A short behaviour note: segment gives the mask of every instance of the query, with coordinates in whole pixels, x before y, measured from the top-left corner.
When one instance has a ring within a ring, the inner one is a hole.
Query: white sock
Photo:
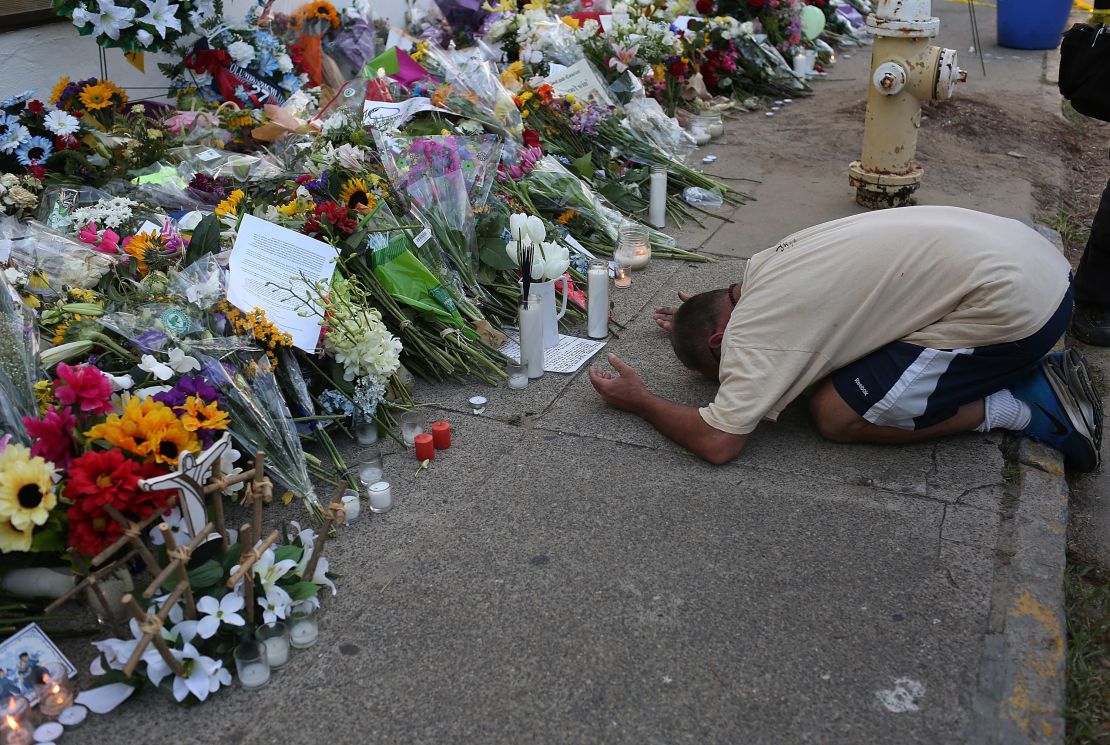
[[[1007,388],[985,397],[985,414],[984,421],[974,431],[979,432],[986,432],[996,428],[1000,428],[1012,430],[1021,430],[1029,425],[1031,418],[1031,411],[1027,404],[1015,398]]]

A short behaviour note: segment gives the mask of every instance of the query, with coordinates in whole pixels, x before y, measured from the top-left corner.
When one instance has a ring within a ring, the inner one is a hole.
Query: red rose
[[[34,164],[27,167],[28,173],[35,178],[42,182],[45,178],[46,170],[42,165]]]
[[[540,135],[537,131],[530,129],[525,129],[523,132],[523,143],[526,148],[535,147],[540,147],[541,145]]]
[[[27,109],[35,114],[43,114],[45,110],[44,104],[40,101],[36,99],[37,100],[32,100],[27,103]]]
[[[713,0],[697,0],[695,6],[699,14],[703,16],[709,16],[713,14],[715,10]]]

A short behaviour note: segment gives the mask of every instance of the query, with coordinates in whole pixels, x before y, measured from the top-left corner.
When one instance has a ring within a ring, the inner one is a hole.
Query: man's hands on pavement
[[[590,381],[595,389],[609,405],[624,411],[636,413],[650,395],[637,372],[625,363],[617,355],[609,353],[607,359],[617,373],[615,374],[595,366],[590,368],[589,373]]]
[[[655,310],[653,317],[658,326],[662,328],[669,336],[673,331],[673,322],[674,316],[678,309],[677,307],[662,307]],[[681,302],[685,302],[690,298],[690,294],[679,291],[678,295]]]

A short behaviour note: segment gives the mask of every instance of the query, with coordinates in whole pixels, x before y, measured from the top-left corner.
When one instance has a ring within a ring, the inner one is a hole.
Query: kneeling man
[[[669,333],[678,360],[721,385],[713,403],[702,408],[683,406],[650,394],[635,371],[613,354],[608,357],[617,374],[595,368],[589,372],[593,386],[609,404],[641,416],[663,434],[711,463],[723,464],[737,457],[762,419],[774,420],[789,403],[812,386],[810,410],[822,435],[838,442],[909,443],[954,433],[1005,428],[1047,443],[1064,452],[1069,466],[1081,471],[1097,468],[1101,423],[1100,401],[1091,389],[1086,366],[1077,352],[1048,355],[1068,326],[1072,308],[1069,264],[1049,241],[1019,221],[959,208],[922,206],[887,210],[845,218],[800,231],[750,258],[742,284],[689,297],[677,308],[659,308],[654,320]]]

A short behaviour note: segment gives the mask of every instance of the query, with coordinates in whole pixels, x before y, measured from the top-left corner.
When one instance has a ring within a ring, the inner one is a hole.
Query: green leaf
[[[573,168],[585,179],[592,179],[594,173],[594,169],[591,152],[586,154],[572,161]]]
[[[187,266],[205,255],[219,251],[220,229],[221,225],[214,213],[203,218],[194,230],[188,247],[186,251],[184,264]]]
[[[281,561],[288,560],[299,562],[303,554],[303,547],[292,545],[283,545],[275,550],[275,564]]]
[[[214,560],[209,560],[197,567],[188,571],[190,583],[194,590],[200,590],[214,587],[220,583],[224,578],[224,572],[222,566]]]
[[[300,602],[314,597],[318,593],[319,586],[312,582],[302,581],[289,586],[284,587],[294,602]]]

